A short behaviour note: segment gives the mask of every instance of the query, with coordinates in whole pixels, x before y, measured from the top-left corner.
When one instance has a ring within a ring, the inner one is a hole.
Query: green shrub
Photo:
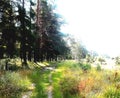
[[[7,72],[3,75],[1,75],[0,80],[0,97],[3,96],[10,96],[8,97],[13,96],[11,97],[15,96],[18,96],[20,92],[27,90],[27,88],[30,84],[29,80],[25,79],[22,78],[18,73],[12,72]]]

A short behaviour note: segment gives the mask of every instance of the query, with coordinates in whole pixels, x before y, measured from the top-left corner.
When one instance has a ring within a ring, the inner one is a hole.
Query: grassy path
[[[53,98],[53,91],[52,93],[53,90],[52,81],[53,83],[52,78],[52,73],[55,69],[56,68],[51,66],[53,65],[45,67],[42,69],[44,70],[36,69],[33,71],[32,72],[30,76],[31,82],[34,83],[35,83],[35,89],[34,90],[31,98]]]
[[[50,72],[49,77],[48,79],[50,84],[48,87],[48,93],[47,91],[48,95],[48,98],[53,98],[52,95],[52,88],[53,90],[52,81],[52,74]]]

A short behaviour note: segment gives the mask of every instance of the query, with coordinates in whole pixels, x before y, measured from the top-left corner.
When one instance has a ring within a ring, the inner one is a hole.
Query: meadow
[[[23,98],[23,96],[27,96],[30,98],[48,98],[49,85],[50,86],[52,87],[52,97],[55,98],[120,98],[120,72],[115,70],[113,71],[101,69],[101,66],[93,67],[89,64],[85,63],[82,63],[70,60],[65,60],[67,61],[53,62],[45,62],[36,64],[36,63],[29,62],[29,68],[26,68],[22,69],[18,68],[17,70],[11,71],[1,71],[0,74],[0,98]],[[44,69],[47,67],[55,67],[55,69],[54,70]],[[53,81],[49,81],[49,77],[51,74],[51,80]]]

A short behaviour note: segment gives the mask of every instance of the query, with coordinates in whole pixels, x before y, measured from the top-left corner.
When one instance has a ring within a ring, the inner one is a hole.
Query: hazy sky
[[[112,55],[120,55],[120,16],[120,0],[57,0],[58,10],[61,15],[63,15],[63,16],[68,23],[68,25],[62,27],[62,31],[66,33],[69,33],[74,35],[78,38],[81,39],[88,49],[97,51],[100,53],[106,53]]]

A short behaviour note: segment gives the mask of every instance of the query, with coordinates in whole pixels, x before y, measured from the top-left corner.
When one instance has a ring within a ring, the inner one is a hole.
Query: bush
[[[15,96],[18,96],[20,92],[27,90],[28,85],[30,84],[29,80],[25,79],[22,78],[18,73],[12,72],[7,72],[3,75],[1,75],[0,80],[0,97],[3,96],[10,96],[8,97],[13,96],[11,97]]]

